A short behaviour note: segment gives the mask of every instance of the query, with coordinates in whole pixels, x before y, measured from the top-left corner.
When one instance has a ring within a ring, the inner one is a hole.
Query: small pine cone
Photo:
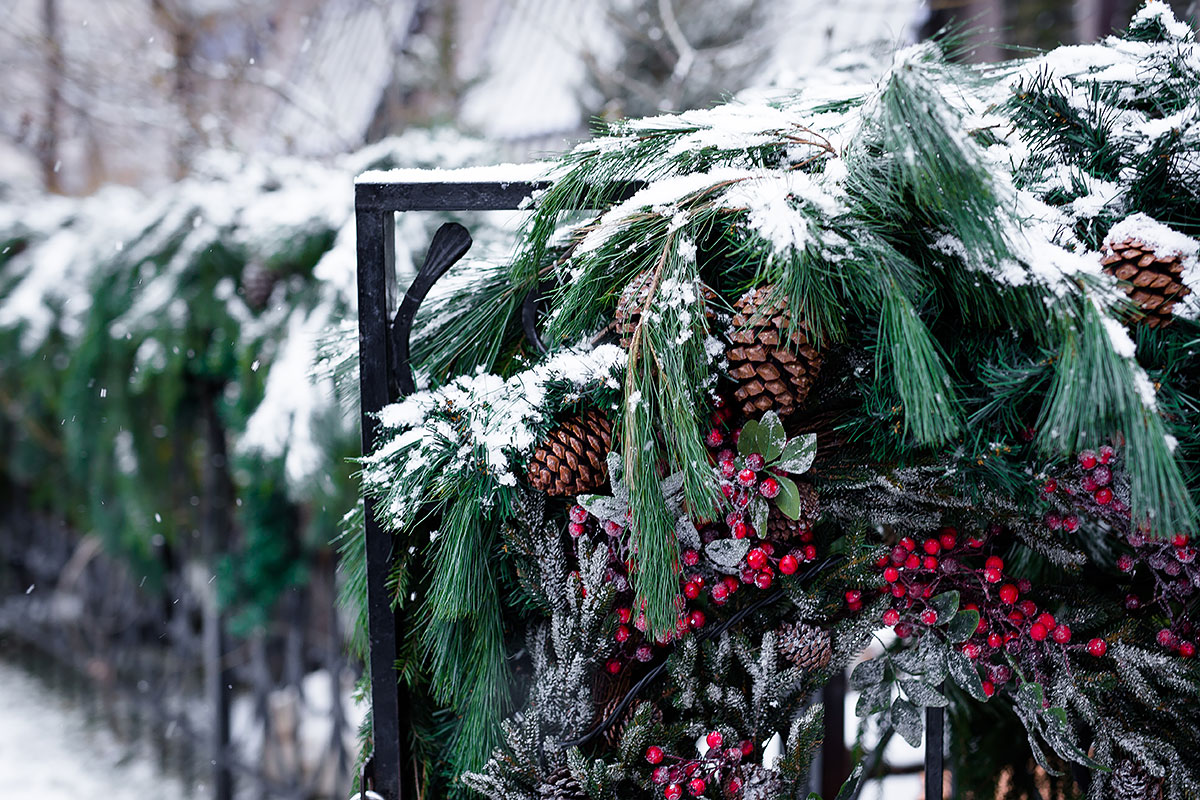
[[[568,496],[597,491],[608,481],[606,458],[611,446],[612,424],[600,411],[589,408],[553,429],[535,452],[529,464],[529,479],[534,488],[553,496]]]
[[[735,303],[735,314],[729,336],[731,344],[727,351],[731,375],[739,384],[735,396],[746,416],[756,417],[770,409],[782,416],[790,415],[805,400],[819,372],[822,360],[820,355],[808,340],[806,329],[802,322],[793,320],[784,300],[772,300],[773,286],[763,286],[748,293]]]
[[[604,739],[611,748],[619,748],[625,733],[633,719],[641,703],[646,701],[631,702],[619,719],[604,731]],[[607,719],[616,709],[624,697],[614,697],[606,706],[603,712],[603,719]],[[661,709],[654,705],[651,711],[651,723],[658,724],[662,722],[663,716]]]
[[[557,768],[549,774],[539,788],[539,793],[542,800],[587,800],[587,794],[565,765]]]
[[[817,491],[810,483],[797,482],[800,501],[800,513],[798,519],[792,520],[779,511],[777,506],[772,505],[769,512],[766,538],[771,541],[782,542],[789,541],[799,535],[802,530],[811,530],[819,517],[819,503]]]
[[[832,638],[828,630],[803,622],[784,623],[778,631],[778,648],[780,655],[800,669],[811,672],[822,669],[829,664],[832,656]]]
[[[246,303],[251,309],[260,310],[265,307],[275,286],[279,279],[279,273],[266,268],[260,264],[253,262],[244,267],[240,277],[241,293]]]
[[[786,796],[786,788],[778,773],[774,770],[754,764],[744,764],[741,768],[742,785],[741,794],[742,800],[778,800]]]
[[[614,327],[620,337],[621,347],[628,350],[631,345],[633,336],[648,302],[654,275],[653,270],[646,270],[635,277],[626,287],[618,301],[614,316]],[[705,302],[705,315],[711,324],[716,316],[714,305],[719,295],[709,286],[702,284],[700,288]]]
[[[1153,328],[1171,324],[1173,307],[1192,291],[1182,283],[1183,262],[1180,256],[1158,256],[1150,246],[1135,238],[1127,238],[1119,243],[1107,243],[1101,263],[1105,272],[1128,284],[1125,289],[1131,300],[1143,311],[1136,318]]]
[[[1110,787],[1113,800],[1159,800],[1162,796],[1162,781],[1151,776],[1132,760],[1124,760],[1115,767],[1110,780]]]

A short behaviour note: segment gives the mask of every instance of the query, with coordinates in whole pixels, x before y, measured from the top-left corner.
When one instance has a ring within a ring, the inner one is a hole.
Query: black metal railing
[[[364,453],[369,452],[377,432],[376,412],[415,389],[408,360],[408,339],[417,309],[433,284],[471,245],[466,229],[452,223],[440,227],[424,262],[402,301],[398,300],[394,253],[396,213],[416,211],[465,211],[520,210],[548,182],[519,180],[481,181],[464,173],[462,181],[453,179],[453,171],[430,172],[431,180],[398,182],[359,180],[355,192],[362,444]],[[410,745],[410,705],[404,697],[395,672],[397,633],[405,623],[392,609],[386,586],[392,555],[392,536],[381,528],[371,498],[364,498],[371,691],[374,751],[364,781],[385,800],[415,800],[419,795],[419,773]],[[925,800],[942,800],[944,709],[926,708]],[[829,778],[845,779],[844,742],[828,734],[822,760]],[[536,290],[526,302],[523,317],[527,334],[536,348],[541,349],[533,327]],[[844,679],[839,692],[825,692],[825,702],[839,704],[835,718],[840,721],[844,692]],[[610,197],[629,197],[641,184],[632,182],[611,188]]]

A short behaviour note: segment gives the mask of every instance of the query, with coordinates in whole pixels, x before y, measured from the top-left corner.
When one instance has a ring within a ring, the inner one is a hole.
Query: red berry
[[[922,613],[920,618],[923,623],[927,625],[935,625],[939,617],[937,611],[931,608],[927,608]]]
[[[910,552],[914,551],[916,548],[916,543],[914,539],[910,537],[903,537],[900,541],[900,545],[906,550]]]
[[[1189,542],[1189,537],[1183,534],[1175,534],[1172,538],[1172,545],[1177,548],[1185,547]]]
[[[706,618],[703,612],[699,610],[695,610],[688,616],[687,623],[688,627],[693,630],[697,630],[703,627],[706,621]]]
[[[1065,644],[1069,642],[1071,638],[1071,629],[1066,624],[1059,624],[1054,629],[1052,633],[1052,637],[1054,641],[1060,644]]]
[[[689,792],[695,796],[703,795],[706,789],[706,782],[701,778],[698,777],[691,780],[688,785]]]
[[[719,429],[713,428],[707,435],[705,440],[707,445],[712,448],[720,447],[724,442],[724,434]]]
[[[933,556],[925,556],[922,560],[922,565],[925,570],[931,571],[936,570],[939,564],[938,559]]]
[[[936,539],[931,538],[924,541],[923,546],[923,550],[929,555],[936,555],[940,552],[941,548],[940,542]]]
[[[1042,491],[1046,494],[1050,494],[1054,493],[1057,489],[1057,482],[1053,479],[1049,479],[1043,484]]]
[[[1178,651],[1179,655],[1185,658],[1192,658],[1196,652],[1196,648],[1195,644],[1189,641],[1183,641],[1178,646]]]
[[[862,592],[859,590],[849,590],[845,592],[845,599],[848,604],[852,604],[861,602],[862,596]]]
[[[980,539],[972,537],[972,538],[968,540],[968,546],[974,549],[979,549],[983,547],[984,542]]]
[[[1042,641],[1046,639],[1049,632],[1047,628],[1039,622],[1035,622],[1029,629],[1029,637],[1035,641]]]
[[[994,632],[989,634],[987,639],[989,647],[998,648],[1003,644],[1003,637],[999,634]]]
[[[736,475],[737,471],[736,463],[732,460],[724,460],[718,463],[722,476],[726,478],[732,478]]]
[[[685,585],[683,591],[685,596],[690,599],[697,599],[700,594],[700,586],[694,582],[688,581]]]
[[[939,537],[939,544],[943,550],[953,550],[957,542],[956,535],[953,531],[953,529],[943,529],[943,531]]]
[[[623,643],[629,639],[631,635],[631,632],[628,626],[624,625],[619,625],[615,631],[614,638],[618,643]]]
[[[1037,606],[1032,600],[1025,600],[1017,604],[1017,608],[1027,617],[1033,617],[1037,612]]]
[[[1125,598],[1124,605],[1127,610],[1138,610],[1141,606],[1141,601],[1138,595],[1134,594],[1128,594]]]
[[[759,471],[763,469],[766,463],[764,456],[758,453],[751,453],[746,458],[747,466],[754,471]]]
[[[990,681],[983,681],[982,686],[985,696],[990,698],[996,692],[995,685]]]
[[[1081,488],[1086,492],[1091,493],[1095,491],[1099,485],[1092,475],[1085,475],[1082,479],[1080,483]]]
[[[753,742],[750,740],[742,740],[739,745],[742,753],[743,757],[747,757],[753,752],[754,748]]]
[[[757,570],[762,568],[766,564],[767,558],[766,554],[761,548],[754,548],[749,551],[746,556],[746,562],[750,568]]]
[[[1115,455],[1114,449],[1108,445],[1104,445],[1099,448],[1098,453],[1098,459],[1100,463],[1107,464],[1112,460]]]
[[[1078,454],[1078,462],[1081,467],[1086,470],[1091,470],[1097,465],[1098,461],[1096,453],[1091,450],[1084,450]]]
[[[1036,621],[1047,629],[1047,631],[1053,631],[1056,626],[1056,622],[1053,616],[1048,612],[1044,612],[1038,616]]]
[[[811,561],[815,560],[817,553],[815,545],[809,544],[803,548],[804,558],[805,561]]]
[[[756,473],[751,469],[747,468],[737,472],[737,480],[739,484],[748,487],[754,485],[757,480]]]
[[[980,648],[977,644],[971,643],[967,643],[962,646],[962,651],[968,658],[973,660],[978,658],[980,654]]]
[[[678,783],[671,783],[666,786],[664,790],[664,795],[667,800],[680,800],[683,794],[683,789]]]
[[[697,550],[692,549],[688,549],[683,552],[682,557],[683,563],[687,566],[694,566],[699,563],[700,556]]]
[[[610,674],[615,675],[619,673],[621,669],[621,663],[615,659],[607,661],[606,668]]]
[[[985,562],[985,569],[1003,570],[1004,562],[999,556],[989,556]]]
[[[1072,533],[1077,530],[1079,526],[1079,519],[1073,515],[1064,518],[1062,525],[1064,530],[1069,533]]]
[[[769,499],[774,498],[779,495],[781,488],[779,481],[772,477],[768,477],[759,485],[759,491],[762,496]]]
[[[1131,572],[1135,566],[1135,561],[1132,556],[1126,554],[1119,557],[1117,561],[1117,566],[1120,571],[1125,572]]]
[[[892,595],[897,598],[903,598],[907,594],[907,590],[902,584],[893,584],[890,590]]]
[[[710,748],[720,748],[723,743],[723,735],[718,731],[711,731],[706,737],[706,742]]]
[[[1087,645],[1087,650],[1089,654],[1095,657],[1101,657],[1106,654],[1107,646],[1105,640],[1098,638],[1092,638]]]
[[[882,620],[883,624],[889,627],[895,626],[900,621],[900,613],[895,609],[887,609],[882,616]]]
[[[728,587],[722,582],[714,585],[711,590],[711,595],[714,601],[720,604],[724,603],[727,600],[729,593]]]
[[[769,567],[765,567],[755,575],[754,581],[756,586],[760,589],[764,590],[770,587],[773,581],[774,571]]]
[[[577,538],[584,534],[585,530],[585,525],[577,522],[570,522],[568,528],[570,536]]]
[[[573,505],[569,512],[569,517],[571,522],[580,523],[585,523],[588,517],[588,513],[586,509],[579,505]]]
[[[988,627],[987,619],[981,616],[977,625],[976,633],[982,633],[986,631]]]
[[[732,576],[725,576],[722,580],[727,589],[730,594],[735,593],[740,587],[738,580]]]
[[[914,553],[907,556],[904,565],[906,569],[913,570],[920,568],[921,564],[921,558]]]
[[[1002,602],[1008,605],[1015,604],[1019,596],[1018,591],[1016,586],[1012,584],[1004,584],[999,591],[999,596]]]
[[[1096,490],[1093,496],[1096,502],[1101,505],[1108,505],[1113,499],[1113,492],[1109,487],[1105,486]]]
[[[730,795],[737,796],[741,790],[743,785],[742,780],[735,776],[728,782],[728,790]]]
[[[992,583],[997,583],[1001,581],[1003,577],[1002,572],[998,569],[988,568],[984,570],[984,577],[987,582]]]
[[[798,561],[795,556],[788,554],[780,558],[779,567],[780,572],[786,575],[794,574],[798,568]]]
[[[909,623],[901,623],[896,625],[894,629],[897,636],[901,638],[906,638],[910,636],[912,632],[912,625]]]
[[[1174,648],[1177,643],[1177,638],[1169,629],[1163,628],[1157,633],[1156,638],[1157,642],[1164,648]]]
[[[631,609],[623,607],[617,609],[617,614],[619,622],[624,623],[629,623],[631,616]]]
[[[644,663],[648,662],[652,659],[653,655],[651,648],[647,645],[640,645],[635,652],[635,658],[640,662]]]
[[[750,529],[748,525],[743,520],[738,520],[732,527],[732,531],[735,538],[740,539],[746,538]]]

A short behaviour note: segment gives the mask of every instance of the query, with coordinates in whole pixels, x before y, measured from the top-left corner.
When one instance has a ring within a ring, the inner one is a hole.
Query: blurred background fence
[[[69,697],[199,797],[344,797],[358,756],[356,734],[364,713],[353,697],[360,666],[346,655],[356,609],[337,608],[337,534],[358,493],[349,458],[357,454],[353,336],[321,340],[328,330],[355,329],[352,176],[367,168],[462,166],[551,155],[585,133],[589,122],[707,105],[731,94],[780,92],[802,73],[833,81],[867,81],[892,50],[954,21],[972,24],[963,58],[988,61],[1021,53],[997,42],[1036,47],[1094,38],[1129,16],[1131,0],[771,0],[11,0],[0,33],[0,574],[0,662],[45,676],[53,692]],[[408,214],[398,226],[397,263],[404,281],[442,217]],[[517,219],[459,215],[477,240],[471,256],[501,256]],[[19,798],[37,782],[22,775],[47,765],[0,766],[0,795]]]

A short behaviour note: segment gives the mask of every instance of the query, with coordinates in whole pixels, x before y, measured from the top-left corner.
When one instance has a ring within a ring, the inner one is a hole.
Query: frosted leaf
[[[700,549],[702,544],[699,533],[694,525],[688,516],[682,515],[676,521],[676,534],[680,542],[684,547],[695,550]]]
[[[716,539],[705,546],[705,554],[716,567],[731,574],[740,574],[742,561],[750,549],[750,539]]]

